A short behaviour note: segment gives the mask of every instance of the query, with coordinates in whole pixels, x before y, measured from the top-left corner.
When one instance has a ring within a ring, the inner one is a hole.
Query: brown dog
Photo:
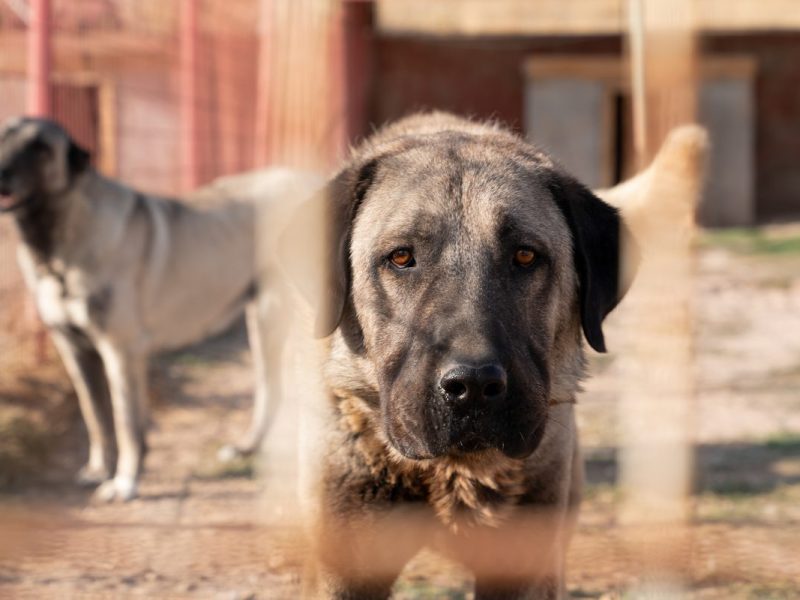
[[[620,299],[620,240],[627,233],[616,210],[603,202],[536,148],[503,128],[438,113],[411,117],[383,129],[355,150],[350,161],[319,195],[310,201],[284,237],[295,278],[313,269],[297,257],[325,263],[327,293],[317,315],[318,334],[331,337],[324,377],[331,396],[318,541],[327,595],[344,598],[386,597],[403,565],[425,544],[462,562],[475,572],[477,598],[555,598],[563,592],[563,556],[580,494],[581,473],[573,406],[585,368],[583,336],[597,352],[606,350],[601,324]],[[324,213],[328,229],[324,256],[298,251],[296,240],[308,240],[309,222]]]

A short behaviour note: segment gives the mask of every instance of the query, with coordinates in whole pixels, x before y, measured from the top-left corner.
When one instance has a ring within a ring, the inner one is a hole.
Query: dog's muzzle
[[[11,196],[0,194],[0,213],[8,213],[13,212],[19,209],[27,204],[27,200],[23,200],[15,202],[13,202],[13,198]]]
[[[8,173],[6,169],[0,169],[0,213],[14,211],[20,204],[20,202],[14,202],[11,190],[8,183]]]
[[[6,181],[5,172],[0,175],[0,213],[5,213],[12,212],[27,204],[28,199],[24,199],[15,201],[11,189]]]

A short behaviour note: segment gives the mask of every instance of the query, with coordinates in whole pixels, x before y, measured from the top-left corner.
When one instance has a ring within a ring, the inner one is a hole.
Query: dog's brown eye
[[[400,268],[406,268],[412,266],[414,262],[413,255],[409,249],[397,249],[390,254],[389,259],[393,266]]]
[[[517,249],[514,255],[514,260],[515,264],[525,267],[531,266],[535,261],[536,255],[532,249],[526,248]]]

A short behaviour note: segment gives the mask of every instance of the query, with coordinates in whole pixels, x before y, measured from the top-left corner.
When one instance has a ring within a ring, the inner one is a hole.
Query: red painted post
[[[34,116],[49,117],[51,112],[51,96],[49,83],[51,66],[51,50],[50,46],[51,30],[51,0],[29,0],[30,20],[27,39],[28,53],[28,83],[27,112]]]
[[[255,135],[253,167],[262,167],[268,164],[272,158],[272,146],[270,142],[270,118],[273,107],[271,101],[274,52],[273,39],[274,32],[273,30],[275,11],[273,0],[260,0],[258,51],[257,68],[257,89],[256,94]]]
[[[369,96],[371,90],[373,65],[372,61],[374,36],[373,31],[373,19],[374,3],[370,0],[349,0],[345,3],[344,26],[345,86],[349,90],[346,108],[348,145],[362,137],[367,129]]]
[[[181,187],[183,192],[196,188],[199,182],[198,88],[197,81],[198,55],[198,37],[197,0],[181,0],[180,12],[180,96],[181,151],[182,155]]]
[[[347,146],[348,114],[347,63],[346,49],[347,29],[347,4],[343,2],[339,3],[333,2],[327,31],[329,48],[327,63],[329,94],[329,99],[327,119],[330,135],[328,153],[328,163],[337,165],[344,157]]]
[[[27,37],[27,68],[28,72],[27,99],[27,113],[32,116],[43,117],[50,117],[52,109],[50,83],[51,59],[51,0],[29,0],[30,19]],[[27,312],[33,333],[34,343],[34,359],[37,365],[44,363],[48,355],[47,336],[45,328],[39,319],[32,299],[28,299]]]
[[[363,135],[368,119],[367,109],[372,67],[371,61],[372,49],[372,2],[368,0],[343,0],[334,14],[334,20],[331,35],[332,50],[330,67],[332,95],[334,102],[333,127],[334,137],[331,150],[333,162],[338,162],[346,152],[347,147]]]

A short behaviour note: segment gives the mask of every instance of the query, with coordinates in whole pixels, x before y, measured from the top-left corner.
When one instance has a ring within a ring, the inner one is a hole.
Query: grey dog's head
[[[605,351],[601,322],[618,302],[621,224],[618,214],[531,145],[501,129],[434,114],[389,128],[367,143],[320,197],[328,217],[328,296],[317,321],[321,336],[340,331],[352,360],[368,361],[385,435],[397,451],[413,459],[460,455],[492,448],[514,458],[532,454],[542,438],[553,395],[574,393],[582,367],[581,328],[592,348]]]
[[[76,177],[89,166],[89,154],[75,143],[60,125],[46,119],[23,117],[9,120],[0,127],[0,211],[11,211],[44,203],[70,189]]]

